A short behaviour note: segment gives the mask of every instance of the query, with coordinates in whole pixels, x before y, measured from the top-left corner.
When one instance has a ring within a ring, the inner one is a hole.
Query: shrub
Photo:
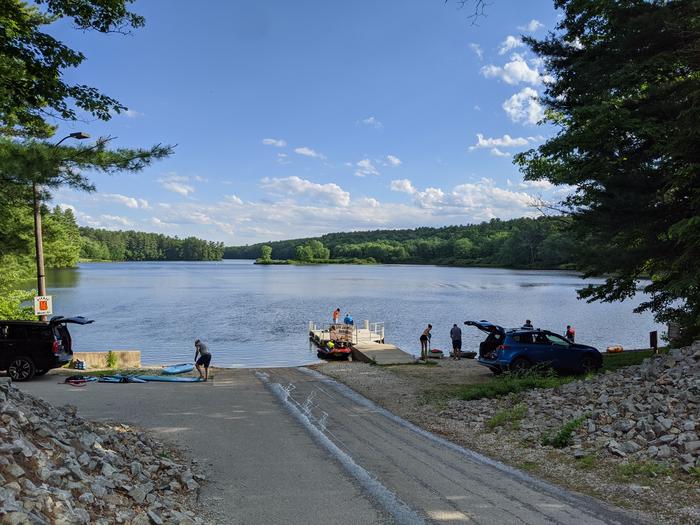
[[[553,435],[549,433],[543,434],[541,442],[543,446],[552,446],[556,448],[563,448],[571,444],[573,433],[577,428],[581,426],[584,421],[590,417],[588,413],[567,422]]]
[[[106,359],[107,368],[113,368],[116,366],[117,362],[117,357],[116,353],[111,350],[109,350],[107,354]]]
[[[495,415],[486,422],[486,427],[490,429],[510,423],[510,428],[514,430],[519,429],[520,422],[527,413],[527,408],[525,404],[520,403],[510,408],[498,411]]]

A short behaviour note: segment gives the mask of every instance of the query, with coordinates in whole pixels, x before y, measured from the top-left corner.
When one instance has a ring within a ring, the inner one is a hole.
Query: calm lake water
[[[467,319],[486,319],[505,326],[519,326],[529,317],[536,326],[563,333],[567,323],[576,327],[577,341],[603,348],[616,342],[627,348],[648,346],[648,331],[663,328],[655,324],[649,315],[632,313],[638,301],[610,304],[590,304],[577,300],[575,290],[584,282],[573,273],[554,271],[523,271],[496,269],[382,265],[258,266],[249,261],[227,261],[215,262],[149,262],[81,264],[78,269],[54,271],[47,276],[49,292],[54,296],[54,314],[83,315],[95,319],[94,325],[71,327],[77,350],[140,349],[143,364],[165,364],[191,360],[194,354],[193,341],[198,337],[208,343],[213,355],[213,365],[231,367],[288,366],[316,362],[316,352],[308,346],[307,321],[328,322],[335,307],[352,314],[356,321],[385,322],[387,341],[417,355],[420,351],[418,338],[426,323],[433,324],[433,348],[450,348],[449,329],[457,322],[463,330],[464,349],[476,349],[483,338],[480,331],[461,325]]]

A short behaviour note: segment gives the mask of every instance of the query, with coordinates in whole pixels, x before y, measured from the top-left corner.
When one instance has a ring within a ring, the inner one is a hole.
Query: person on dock
[[[207,345],[199,339],[197,339],[194,344],[196,349],[195,358],[195,366],[199,374],[200,378],[207,382],[208,379],[208,370],[211,360],[211,354],[208,349]],[[204,369],[204,374],[203,375],[201,367],[205,368]]]
[[[522,327],[524,329],[530,329],[530,330],[534,329],[534,327],[530,319],[527,319],[525,323]]]
[[[566,328],[565,337],[572,343],[576,342],[575,341],[575,328],[569,325],[568,324]]]
[[[346,314],[344,318],[344,324],[349,325],[354,325],[354,321],[350,313],[346,313]]]
[[[452,355],[453,359],[457,360],[461,360],[462,335],[461,329],[459,328],[457,324],[453,324],[453,326],[450,332],[450,336],[452,341],[452,345],[453,351]]]
[[[422,333],[419,339],[421,344],[421,360],[426,361],[428,357],[428,352],[429,340],[431,339],[431,335],[432,325],[428,324],[426,329]]]
[[[332,316],[333,324],[338,324],[339,322],[341,312],[340,308],[336,308],[333,312]]]

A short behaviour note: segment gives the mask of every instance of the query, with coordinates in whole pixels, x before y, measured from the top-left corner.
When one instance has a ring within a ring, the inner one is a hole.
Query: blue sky
[[[146,17],[146,26],[129,36],[81,33],[62,23],[52,33],[87,55],[85,64],[67,73],[67,80],[95,86],[130,108],[108,122],[92,121],[63,124],[57,135],[80,130],[97,136],[112,135],[116,146],[146,146],[156,143],[178,144],[174,155],[138,174],[93,177],[99,192],[91,194],[60,190],[53,202],[74,208],[80,224],[113,229],[135,229],[182,236],[190,235],[237,244],[322,234],[333,231],[460,224],[534,214],[530,196],[556,197],[558,191],[543,184],[526,184],[512,161],[512,154],[540,143],[553,129],[536,125],[542,109],[533,96],[543,91],[543,67],[519,40],[524,33],[541,37],[554,28],[558,17],[551,0],[494,0],[476,26],[471,25],[469,4],[462,10],[455,1],[428,0],[256,2],[153,0],[136,2],[133,9]]]

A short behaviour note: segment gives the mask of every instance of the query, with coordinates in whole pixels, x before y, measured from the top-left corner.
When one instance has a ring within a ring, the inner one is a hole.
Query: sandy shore
[[[697,503],[700,499],[700,482],[690,482],[671,476],[661,476],[641,482],[621,481],[615,474],[616,463],[603,459],[585,468],[570,455],[559,450],[537,444],[519,442],[501,427],[489,432],[482,424],[480,428],[445,416],[442,412],[447,406],[456,386],[471,383],[491,381],[492,374],[473,360],[454,361],[444,358],[434,366],[416,365],[402,365],[382,367],[356,362],[331,362],[311,367],[347,385],[387,409],[427,430],[445,437],[458,444],[531,473],[543,479],[627,509],[643,510],[660,523],[677,524],[695,524],[699,522]]]

